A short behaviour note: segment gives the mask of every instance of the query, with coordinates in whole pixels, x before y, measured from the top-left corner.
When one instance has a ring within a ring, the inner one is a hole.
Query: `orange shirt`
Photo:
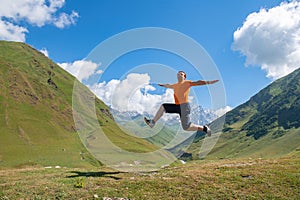
[[[184,81],[176,83],[171,85],[171,87],[174,91],[174,95],[175,103],[176,104],[178,105],[184,103],[188,103],[188,97],[190,90],[191,85],[192,87],[192,81],[186,80],[184,80]]]

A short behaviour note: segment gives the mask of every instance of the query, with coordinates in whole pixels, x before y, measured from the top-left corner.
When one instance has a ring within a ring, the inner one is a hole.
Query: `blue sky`
[[[226,104],[232,108],[246,101],[253,95],[273,81],[299,67],[297,58],[300,54],[299,11],[299,1],[261,0],[229,0],[225,1],[215,0],[204,1],[192,0],[185,1],[177,0],[100,0],[75,1],[53,0],[49,1],[39,0],[15,0],[15,4],[24,5],[13,7],[10,0],[0,0],[1,5],[0,12],[0,39],[26,42],[35,48],[44,52],[54,61],[75,75],[78,67],[84,65],[81,61],[86,58],[97,45],[115,35],[133,29],[147,27],[158,27],[176,31],[191,38],[203,47],[215,64],[220,73],[225,90],[226,98]],[[121,84],[121,77],[126,80],[126,73],[131,72],[134,67],[149,63],[156,63],[169,66],[175,70],[179,69],[186,70],[190,79],[203,79],[190,69],[185,61],[165,52],[153,50],[146,50],[139,52],[131,52],[114,61],[111,72],[104,73],[100,82],[103,87],[97,86],[99,96],[104,98],[104,92],[113,89],[108,84]],[[210,108],[211,100],[207,88],[195,90],[198,96],[199,105]],[[114,76],[114,72],[118,72],[122,68],[123,72]],[[148,77],[144,77],[140,84],[144,84]],[[149,85],[149,91],[153,90],[154,85]],[[102,73],[98,68],[97,72]]]

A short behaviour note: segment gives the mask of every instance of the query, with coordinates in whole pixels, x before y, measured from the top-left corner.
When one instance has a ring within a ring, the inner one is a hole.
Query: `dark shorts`
[[[191,109],[189,103],[184,103],[179,105],[170,103],[164,103],[163,106],[165,110],[166,113],[176,113],[180,115],[180,116],[182,127],[185,130],[189,128],[191,123],[190,116]]]

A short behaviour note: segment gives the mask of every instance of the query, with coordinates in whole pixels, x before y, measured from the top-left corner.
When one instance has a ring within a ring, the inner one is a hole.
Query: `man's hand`
[[[206,84],[213,84],[219,81],[220,80],[213,80],[211,81],[207,81],[208,83]]]

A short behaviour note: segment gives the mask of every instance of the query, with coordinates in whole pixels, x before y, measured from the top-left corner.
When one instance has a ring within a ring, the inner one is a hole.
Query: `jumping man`
[[[147,119],[145,116],[144,119],[147,125],[152,128],[154,127],[156,122],[162,117],[164,113],[176,113],[180,115],[181,123],[183,129],[187,131],[203,131],[209,136],[211,136],[211,131],[209,127],[205,125],[203,126],[192,124],[190,118],[190,110],[191,110],[188,99],[189,94],[191,86],[198,86],[210,84],[214,84],[220,80],[205,81],[203,80],[194,81],[186,80],[186,73],[183,71],[178,71],[177,76],[178,82],[174,84],[159,84],[159,86],[170,88],[174,90],[174,95],[175,103],[165,103],[161,105],[153,119]]]

